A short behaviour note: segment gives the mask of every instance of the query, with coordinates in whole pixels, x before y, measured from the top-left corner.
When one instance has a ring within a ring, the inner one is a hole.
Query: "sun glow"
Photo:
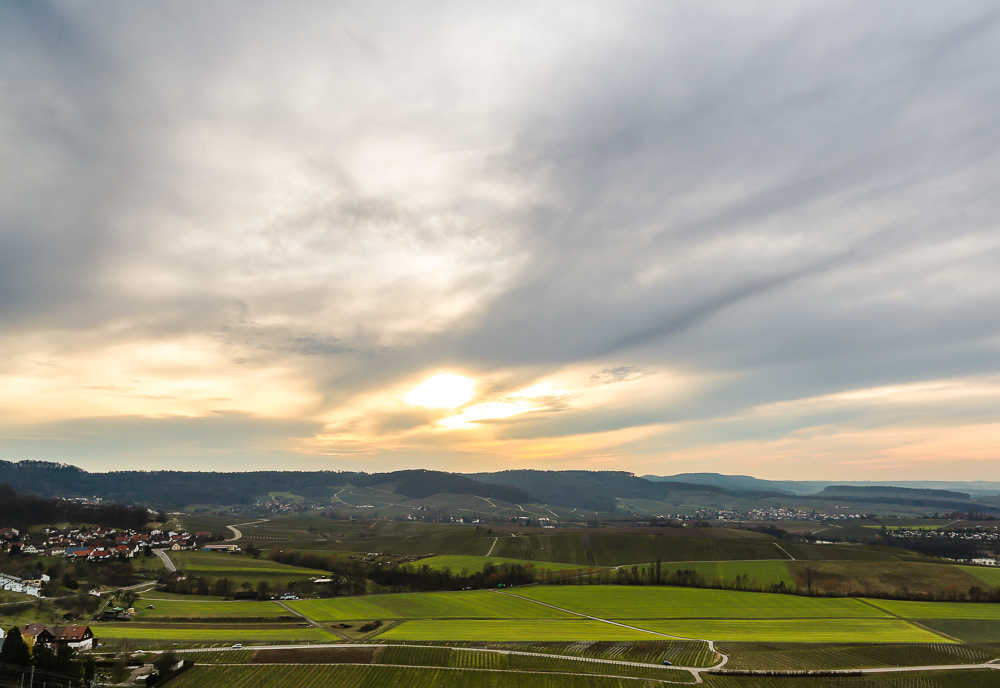
[[[445,373],[429,378],[405,395],[404,400],[411,405],[433,408],[456,408],[466,403],[472,398],[474,381],[466,377],[450,373]]]

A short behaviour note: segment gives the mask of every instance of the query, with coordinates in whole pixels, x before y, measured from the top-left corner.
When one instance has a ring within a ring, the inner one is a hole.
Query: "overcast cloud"
[[[1000,478],[1000,192],[1000,9],[994,3],[872,2],[648,2],[517,3],[111,2],[3,3],[0,14],[0,458],[62,460],[92,469],[165,467],[485,470],[509,467],[600,467],[663,474],[694,470],[793,478]],[[407,405],[405,392],[442,371],[474,379],[475,398],[445,411]]]

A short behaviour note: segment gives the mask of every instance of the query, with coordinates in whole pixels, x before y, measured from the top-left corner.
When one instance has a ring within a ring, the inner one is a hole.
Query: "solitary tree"
[[[7,634],[0,651],[0,663],[20,667],[26,667],[30,665],[31,661],[31,656],[30,651],[27,645],[24,641],[21,633],[18,627],[14,626]]]

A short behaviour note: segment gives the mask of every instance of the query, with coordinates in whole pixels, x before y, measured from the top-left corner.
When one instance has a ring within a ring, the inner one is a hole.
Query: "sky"
[[[469,2],[95,2],[0,3],[0,459],[59,461],[94,470],[386,470],[424,468],[466,472],[528,468],[618,470],[661,475],[708,471],[780,479],[879,480],[1000,480],[1000,7],[990,2],[683,2],[679,1]]]

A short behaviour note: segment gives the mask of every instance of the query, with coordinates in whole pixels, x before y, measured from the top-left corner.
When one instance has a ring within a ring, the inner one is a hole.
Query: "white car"
[[[243,645],[239,643],[232,645],[232,649],[242,649]]]

